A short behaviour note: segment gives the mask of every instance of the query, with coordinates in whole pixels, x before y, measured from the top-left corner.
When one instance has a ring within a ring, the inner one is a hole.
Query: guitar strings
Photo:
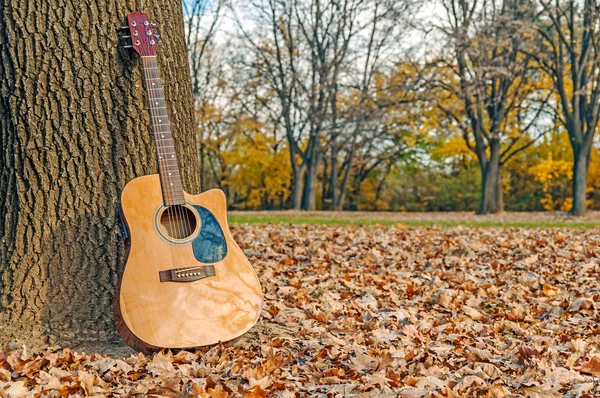
[[[181,206],[175,206],[175,218],[177,225],[178,232],[181,233],[179,237],[180,239],[184,239],[193,233],[192,227],[188,216],[186,211],[185,204],[185,197],[184,202]],[[176,182],[181,190],[182,189],[181,180],[180,177]],[[157,62],[154,70],[159,71]],[[172,138],[172,132],[171,134],[171,139],[174,141]],[[176,167],[178,170],[178,166],[176,163]],[[172,152],[175,152],[174,148]]]
[[[185,205],[185,197],[184,200],[184,204],[180,205],[173,205],[169,214],[174,220],[175,230],[176,230],[177,238],[184,239],[193,233],[189,218],[187,215]],[[159,78],[160,76],[158,64],[156,58],[152,59],[151,71],[153,78],[158,80],[162,88],[162,82]],[[169,166],[168,161],[177,161],[172,154],[173,159],[166,159],[165,163],[169,170],[167,170],[167,175],[171,175],[170,164]],[[178,253],[180,258],[175,260],[181,264],[186,259],[182,257],[183,253]],[[182,190],[181,179],[174,181],[178,184],[178,188]],[[160,101],[166,110],[166,104],[163,97]],[[167,134],[171,134],[170,141],[174,144],[171,132],[167,132]],[[174,167],[178,170],[177,162]],[[154,97],[155,102],[157,102],[155,95]],[[173,153],[175,153],[175,149],[173,147]],[[171,191],[171,196],[174,196]],[[166,119],[168,122],[168,115]],[[161,132],[161,137],[163,136]]]
[[[152,102],[159,106],[154,90],[149,84],[147,73],[148,71],[152,80],[158,80],[159,88],[162,88],[158,64],[156,58],[147,59],[151,62],[148,67],[146,61],[143,57],[145,66],[144,71],[144,75],[146,78],[146,85],[148,89],[150,106],[150,110],[152,118],[156,119],[154,125],[156,126],[154,133],[155,139],[157,143],[157,151],[159,155],[159,165],[167,175],[171,175],[171,170],[166,168],[170,167],[168,161],[173,159],[162,158],[165,154],[162,150],[162,138],[165,132],[157,126],[164,124],[160,122],[159,107],[154,107]],[[173,205],[166,210],[168,217],[168,223],[170,227],[170,233],[175,235],[179,239],[184,239],[193,233],[191,221],[187,215],[184,198],[184,205]],[[171,246],[172,262],[182,264],[185,260],[177,250],[174,252]],[[163,106],[166,110],[166,104],[163,97],[160,99]],[[182,189],[181,180],[177,179],[178,188]],[[174,194],[170,190],[167,195],[173,198]],[[166,132],[171,135],[170,139],[173,144],[172,133]],[[172,157],[174,158],[175,149],[173,147],[173,153]],[[167,186],[162,192],[169,190]],[[152,87],[156,85],[153,81]],[[164,118],[168,121],[168,116]],[[161,138],[157,137],[159,133]],[[175,168],[178,169],[177,163]],[[172,184],[170,180],[168,183]]]
[[[169,210],[169,216],[175,221],[171,223],[175,225],[173,233],[179,240],[183,237],[185,232],[182,223],[182,210],[180,204],[173,204]],[[152,69],[151,69],[155,79],[159,80],[160,89],[162,87],[162,82],[160,79],[158,65],[156,58],[152,59]],[[174,260],[176,264],[183,265],[185,259],[179,249],[180,248],[174,248],[176,255]],[[166,157],[165,164],[168,169],[166,170],[167,176],[171,175],[171,169],[172,165],[168,163],[173,161],[174,154],[171,154],[171,158]],[[160,105],[165,105],[162,107],[166,112],[166,104],[164,100],[164,91],[160,90],[163,94],[163,98],[160,99]],[[172,199],[176,196],[168,185],[167,188]],[[161,127],[160,126],[161,142],[164,135]],[[172,180],[165,176],[167,179],[169,184],[173,186]],[[162,125],[160,118],[157,126]],[[173,143],[172,137],[166,137]],[[164,119],[168,122],[168,114]],[[157,105],[159,105],[159,101],[155,101]],[[174,153],[174,148],[172,148],[172,152]]]
[[[171,206],[168,212],[171,226],[173,230],[172,231],[176,238],[181,239],[185,234],[185,229],[182,223],[183,215],[183,211],[178,204],[176,204]],[[150,67],[153,78],[158,80],[158,65],[155,58],[154,58]],[[168,162],[174,160],[167,158],[164,162],[167,169],[163,170],[169,175],[171,175],[171,169],[172,165]],[[161,138],[156,138],[161,142],[163,141],[164,135],[161,127],[159,127],[160,132],[156,132],[161,134]],[[172,199],[175,196],[167,185],[166,190],[169,190],[169,195]],[[154,95],[154,100],[156,105],[160,105],[156,98]],[[173,185],[169,178],[165,183]],[[162,125],[161,120],[159,118],[157,126]],[[164,98],[159,100],[164,104]],[[168,120],[167,116],[166,120]]]
[[[164,172],[168,173],[167,169],[168,165],[159,135],[159,122],[161,117],[158,113],[159,109],[154,107],[153,103],[157,103],[154,91],[157,89],[154,80],[158,80],[152,64],[148,65],[147,58],[143,57],[142,58],[144,65],[144,76],[146,80],[146,85],[148,94],[148,98],[151,117],[153,118],[153,133],[155,140],[159,166]],[[170,234],[175,234],[172,221],[175,216],[173,206],[166,208],[164,212],[168,215],[168,224],[170,224],[171,229]],[[172,261],[174,265],[181,262],[177,255],[177,251],[174,251],[173,245],[169,245]],[[168,187],[164,186],[162,189],[163,194],[171,199],[173,198],[172,192],[168,191]],[[160,181],[163,183],[168,183],[165,181]],[[166,197],[162,199],[166,201]],[[175,222],[176,228],[177,226],[177,222]]]

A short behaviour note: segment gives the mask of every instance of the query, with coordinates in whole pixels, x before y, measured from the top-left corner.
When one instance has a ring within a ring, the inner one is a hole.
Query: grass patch
[[[479,227],[540,228],[596,228],[600,227],[600,220],[579,220],[575,219],[557,220],[530,220],[517,221],[513,220],[482,220],[478,221],[468,220],[426,220],[402,219],[402,212],[392,219],[371,218],[354,216],[350,213],[338,213],[333,216],[326,217],[312,214],[303,215],[267,214],[230,214],[228,218],[230,223],[267,224],[289,224],[312,225],[394,225],[401,224],[411,227],[429,226],[452,227],[460,226]]]

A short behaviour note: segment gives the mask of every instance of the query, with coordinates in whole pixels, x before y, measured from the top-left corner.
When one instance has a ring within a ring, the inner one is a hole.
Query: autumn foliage
[[[233,233],[259,274],[265,293],[265,304],[260,323],[239,339],[192,352],[164,352],[149,356],[137,354],[120,358],[55,349],[40,353],[13,346],[5,347],[0,356],[0,397],[81,395],[130,396],[137,394],[174,397],[189,396],[212,397],[321,396],[370,396],[379,392],[387,396],[413,397],[518,396],[531,397],[590,397],[600,395],[600,357],[598,321],[600,237],[594,229],[408,228],[400,224],[392,227],[235,225]]]
[[[512,210],[572,210],[580,216],[587,208],[600,209],[597,151],[593,144],[600,111],[598,91],[600,84],[598,11],[593,2],[500,0],[486,1],[435,0],[429,15],[423,2],[404,0],[383,3],[369,0],[328,0],[288,2],[252,0],[238,12],[235,8],[228,17],[236,21],[236,34],[215,30],[201,40],[189,41],[197,102],[201,172],[205,188],[218,186],[228,190],[232,209],[373,210],[477,210],[480,214]]]

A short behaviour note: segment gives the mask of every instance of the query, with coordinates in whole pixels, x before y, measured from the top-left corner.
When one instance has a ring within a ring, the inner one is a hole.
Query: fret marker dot
[[[157,105],[160,103],[156,102],[156,106]]]
[[[162,156],[159,156],[160,159],[162,159]]]
[[[155,86],[155,83],[152,83],[153,86]]]
[[[159,119],[159,123],[161,123],[163,121]]]
[[[164,135],[161,135],[162,138],[164,138]]]

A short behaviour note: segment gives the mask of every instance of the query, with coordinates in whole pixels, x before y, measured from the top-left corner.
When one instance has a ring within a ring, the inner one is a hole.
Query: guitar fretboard
[[[185,203],[184,195],[173,138],[171,132],[163,88],[156,56],[143,56],[142,60],[146,87],[153,132],[155,143],[163,197],[166,206],[170,206]]]

